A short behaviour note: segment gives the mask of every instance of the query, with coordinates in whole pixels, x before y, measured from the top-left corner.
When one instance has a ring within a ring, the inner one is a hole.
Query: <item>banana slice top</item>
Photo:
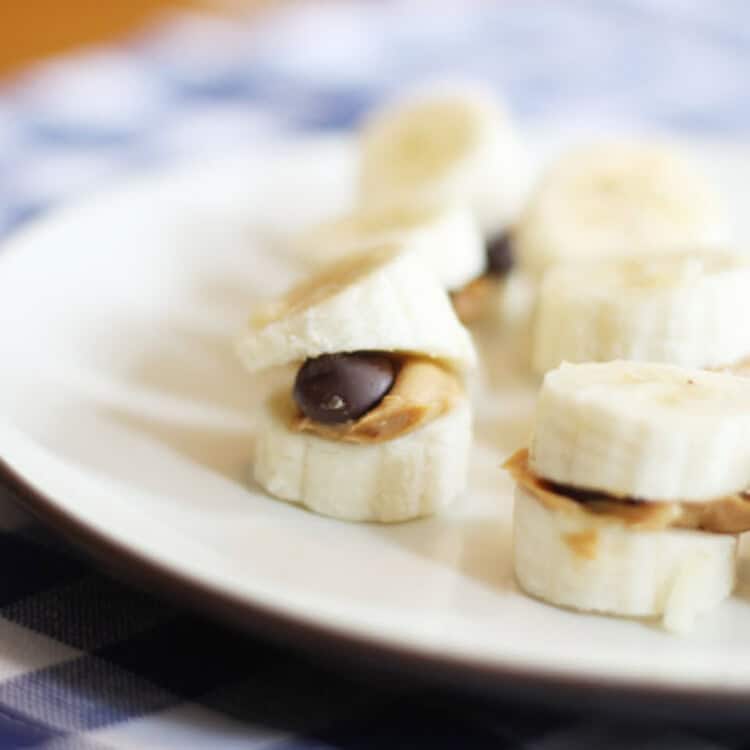
[[[386,174],[401,189],[417,188],[423,184],[439,179],[469,152],[481,135],[484,124],[484,108],[477,101],[464,97],[444,95],[411,104],[395,112],[384,113],[374,119],[364,130],[363,166],[362,171],[366,189],[368,176],[376,172],[379,181]]]
[[[706,502],[745,491],[750,487],[750,380],[727,373],[717,373],[662,364],[614,361],[605,363],[565,364],[546,374],[537,403],[534,430],[530,450],[530,465],[535,474],[558,484],[650,501]]]
[[[405,252],[402,243],[392,242],[376,246],[328,265],[317,274],[294,287],[280,298],[262,306],[253,313],[249,328],[237,341],[237,355],[251,373],[266,368],[300,362],[326,354],[366,351],[410,353],[435,360],[462,375],[475,366],[476,355],[470,335],[456,317],[448,296],[437,279],[414,253]]]
[[[490,237],[507,228],[517,217],[527,192],[529,172],[529,158],[512,122],[508,109],[492,88],[465,82],[444,82],[438,85],[433,84],[403,97],[370,116],[363,127],[360,142],[360,198],[365,204],[384,199],[426,197],[460,202],[472,211],[485,237]]]
[[[726,243],[730,234],[726,209],[719,195],[700,171],[677,149],[660,143],[623,141],[599,143],[575,148],[565,154],[543,174],[524,211],[515,234],[520,262],[529,271],[541,273],[552,265],[565,261],[648,254],[655,248],[663,251],[677,251],[692,246],[716,247]]]
[[[550,270],[544,277],[544,287],[550,289],[554,288],[562,291],[574,289],[576,295],[581,295],[611,299],[613,294],[633,296],[652,297],[660,293],[670,294],[676,291],[694,291],[699,288],[740,281],[747,286],[748,302],[750,306],[750,257],[747,253],[724,250],[699,250],[649,255],[638,257],[590,261],[578,264],[564,264]]]
[[[730,419],[737,418],[750,429],[750,381],[728,374],[686,369],[674,366],[646,363],[613,362],[609,363],[562,364],[560,368],[546,375],[540,397],[542,403],[548,395],[558,395],[582,407],[599,408],[619,417],[621,425],[636,421],[654,422],[663,417],[669,428],[692,421],[697,428],[713,427],[719,429]],[[546,416],[543,408],[538,410],[537,416]],[[537,421],[537,432],[545,427]]]
[[[521,449],[511,456],[503,466],[511,475],[516,483],[534,495],[540,502],[551,510],[588,517],[590,521],[604,524],[618,524],[638,531],[660,531],[670,528],[700,530],[715,533],[735,534],[750,530],[750,494],[738,493],[704,503],[652,502],[631,498],[618,498],[605,493],[582,490],[546,481],[533,472],[529,464],[529,453],[527,449]]]
[[[334,297],[365,279],[375,271],[396,257],[398,250],[394,245],[383,245],[370,251],[356,254],[349,258],[339,259],[328,265],[318,274],[300,282],[279,299],[263,305],[256,309],[251,317],[251,328],[262,329],[274,323],[304,311],[314,308],[329,298]]]

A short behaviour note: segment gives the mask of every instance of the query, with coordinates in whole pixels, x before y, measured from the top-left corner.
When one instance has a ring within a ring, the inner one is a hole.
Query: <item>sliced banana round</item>
[[[692,252],[564,265],[551,269],[545,276],[539,292],[533,335],[533,368],[542,374],[564,362],[607,361],[617,359],[659,362],[695,367],[730,366],[750,356],[750,327],[740,322],[750,320],[750,255],[725,251],[698,251]]]
[[[447,206],[420,202],[399,202],[365,207],[339,218],[321,224],[302,233],[295,242],[297,254],[304,260],[314,265],[326,264],[346,257],[366,246],[397,242],[403,246],[405,252],[414,252],[428,269],[432,270],[446,289],[452,291],[461,288],[484,272],[486,263],[484,240],[472,213],[465,207],[456,204]]]
[[[528,180],[527,155],[517,136],[508,113],[494,92],[473,83],[429,88],[376,113],[366,122],[362,136],[361,193],[364,202],[416,198],[463,203],[472,209],[486,237],[498,233],[516,217],[526,192]]]
[[[732,375],[680,368],[671,365],[615,361],[606,363],[565,364],[545,376],[537,404],[535,425],[530,451],[530,466],[537,476],[564,485],[603,492],[616,497],[654,501],[711,502],[750,488],[750,380]]]
[[[735,584],[738,536],[674,529],[659,531],[636,531],[609,517],[567,513],[547,506],[526,489],[519,487],[516,492],[514,513],[513,554],[515,574],[522,589],[529,594],[556,605],[587,611],[634,617],[662,617],[665,629],[684,633],[693,626],[696,617],[712,609],[731,593]]]
[[[435,513],[450,504],[466,486],[471,439],[471,416],[468,398],[452,410],[415,431],[393,440],[366,445],[341,442],[290,429],[295,411],[287,392],[273,396],[267,403],[265,414],[257,436],[254,478],[270,493],[282,499],[300,504],[320,514],[351,521],[399,522]]]
[[[460,372],[474,367],[476,356],[470,336],[457,319],[447,295],[414,253],[404,253],[401,243],[390,243],[335,263],[294,288],[283,297],[258,309],[251,320],[250,329],[237,342],[237,353],[245,366],[250,372],[330,353],[365,351],[383,351],[414,352],[444,361]]]
[[[538,275],[551,266],[561,262],[608,257],[623,257],[652,252],[682,251],[687,247],[711,247],[725,245],[729,238],[728,222],[724,205],[713,188],[683,155],[672,147],[656,143],[614,142],[596,144],[572,149],[543,173],[525,208],[514,234],[514,251],[521,266]]]

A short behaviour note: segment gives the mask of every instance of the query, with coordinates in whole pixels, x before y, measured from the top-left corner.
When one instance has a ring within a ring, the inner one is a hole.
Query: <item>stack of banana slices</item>
[[[464,378],[476,362],[471,338],[456,317],[449,299],[435,277],[426,271],[418,258],[395,243],[370,249],[336,263],[256,312],[249,331],[238,341],[238,354],[249,372],[282,365],[292,370],[290,379],[269,398],[256,440],[254,478],[271,494],[328,516],[351,521],[397,522],[433,514],[454,500],[465,488],[471,442],[471,411]]]
[[[733,323],[750,309],[750,289],[745,256],[727,252],[731,233],[725,205],[710,183],[683,153],[671,145],[649,141],[613,141],[575,148],[567,152],[542,174],[512,235],[513,251],[520,271],[532,281],[534,302],[529,306],[528,336],[531,344],[531,368],[540,375],[564,362],[606,361],[616,359],[660,362],[699,367],[732,367],[750,354],[750,337]]]
[[[514,563],[517,580],[527,593],[559,606],[623,616],[661,618],[666,629],[679,632],[690,629],[696,617],[716,606],[734,587],[738,533],[750,529],[750,496],[743,494],[750,485],[750,380],[727,374],[679,368],[671,365],[616,361],[562,366],[546,375],[538,402],[530,450],[519,451],[505,464],[517,483],[514,518]]]
[[[304,232],[295,243],[297,254],[313,264],[323,264],[361,250],[363,246],[396,241],[408,252],[414,251],[451,294],[459,316],[465,323],[480,317],[512,264],[508,230],[518,214],[526,192],[529,173],[526,152],[517,136],[506,108],[492,91],[477,85],[465,83],[430,87],[398,101],[368,118],[360,135],[360,181],[354,209],[347,215],[336,217]]]

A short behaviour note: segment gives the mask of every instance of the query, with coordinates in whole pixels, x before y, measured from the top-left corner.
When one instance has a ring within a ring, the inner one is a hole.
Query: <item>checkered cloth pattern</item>
[[[0,234],[50,206],[96,188],[126,172],[204,156],[296,132],[350,128],[373,103],[405,85],[444,75],[481,77],[503,91],[524,124],[555,123],[559,128],[642,127],[743,138],[749,129],[750,5],[741,0],[710,3],[697,0],[510,0],[484,3],[386,0],[358,3],[296,6],[260,22],[240,23],[194,15],[172,18],[116,46],[92,48],[31,70],[0,87]],[[559,750],[597,747],[697,750],[748,748],[742,733],[608,720],[581,713],[525,708],[386,683],[368,684],[363,673],[341,672],[264,641],[240,635],[120,584],[81,560],[15,509],[11,489],[0,489],[0,748],[265,748],[305,750],[408,748]]]

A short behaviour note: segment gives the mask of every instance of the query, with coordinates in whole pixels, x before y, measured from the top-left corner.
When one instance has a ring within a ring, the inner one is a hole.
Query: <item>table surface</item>
[[[7,0],[0,5],[0,76],[11,74],[36,61],[84,45],[106,41],[132,31],[162,14],[185,8],[239,8],[255,10],[272,5],[271,0],[242,0],[234,5],[188,0],[73,0],[29,0],[25,2]]]

